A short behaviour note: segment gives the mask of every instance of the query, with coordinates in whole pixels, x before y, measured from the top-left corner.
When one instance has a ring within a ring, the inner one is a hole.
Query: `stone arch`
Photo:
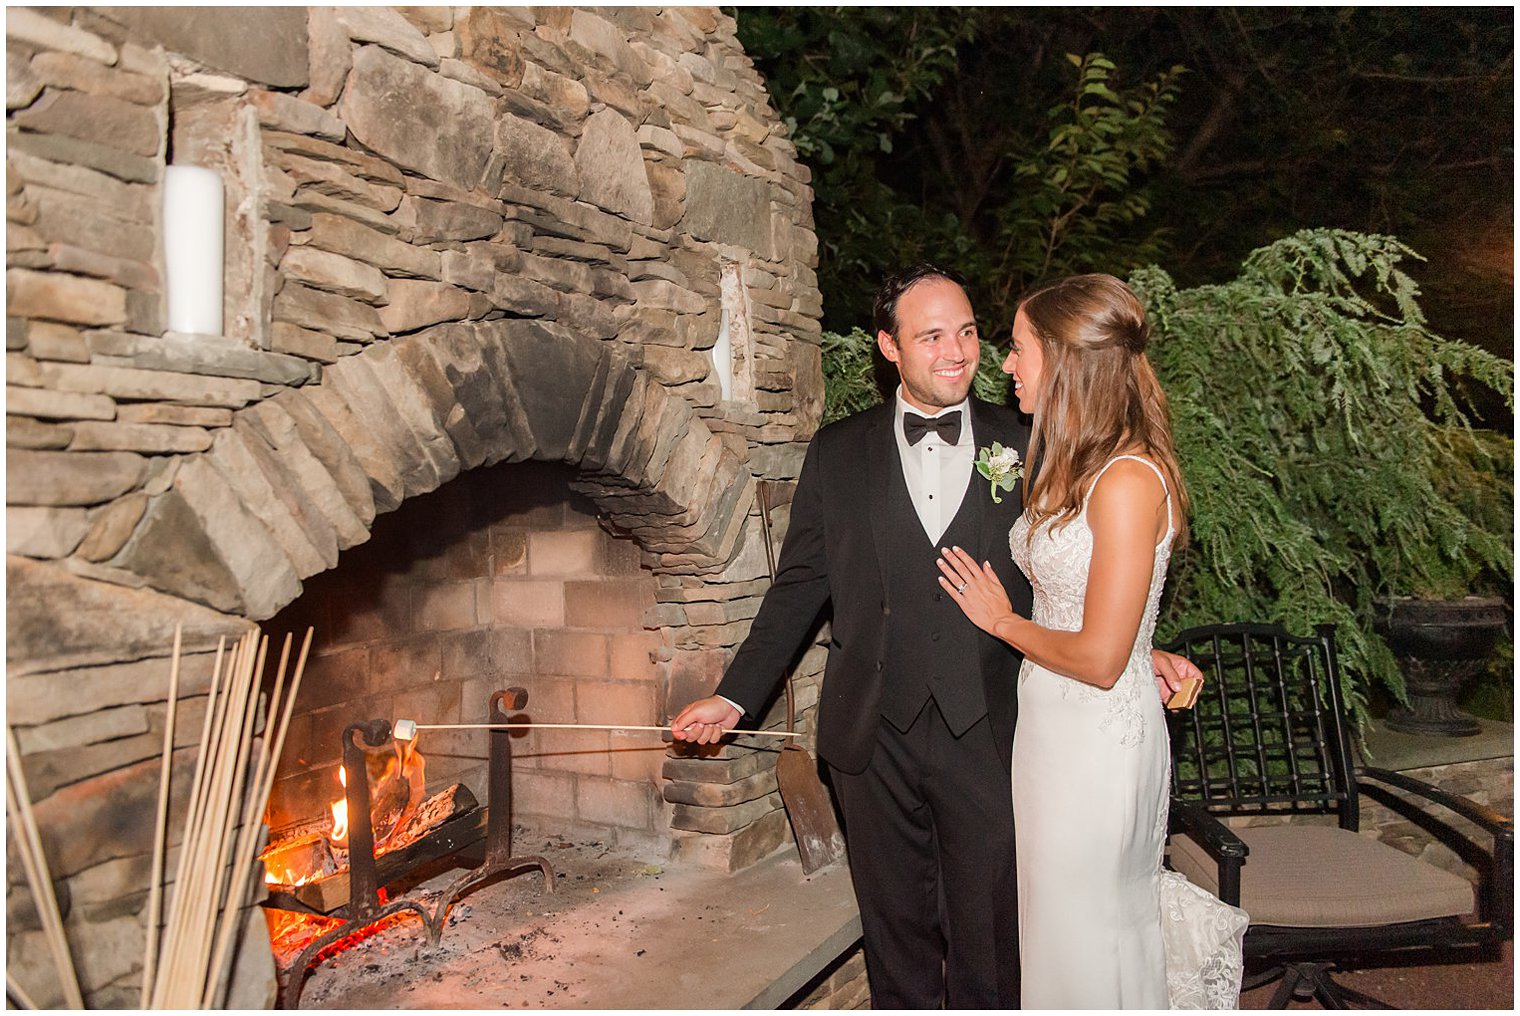
[[[374,518],[476,466],[531,459],[571,463],[581,470],[576,486],[657,559],[661,571],[692,573],[720,568],[733,554],[753,495],[754,479],[738,457],[687,404],[637,366],[622,348],[540,320],[502,319],[449,324],[370,346],[326,369],[321,383],[284,391],[236,413],[209,451],[183,460],[165,491],[150,502],[133,538],[112,563],[141,577],[152,588],[254,620],[267,619],[301,593],[301,579],[336,565],[339,551],[366,541]]]

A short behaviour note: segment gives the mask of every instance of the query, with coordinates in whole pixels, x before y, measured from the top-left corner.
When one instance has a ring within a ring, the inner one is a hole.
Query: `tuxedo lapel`
[[[973,467],[973,484],[968,496],[974,498],[980,512],[979,530],[980,536],[980,560],[1000,560],[1007,557],[1007,537],[1013,522],[1022,512],[1022,481],[1016,483],[1013,491],[1000,491],[1001,505],[992,501],[990,483]],[[979,458],[981,448],[989,448],[995,442],[1008,446],[1016,444],[1018,435],[996,426],[994,414],[985,411],[984,404],[973,397],[970,403],[973,435]]]
[[[883,412],[878,412],[866,428],[866,486],[868,497],[862,508],[869,517],[882,590],[887,588],[887,555],[889,551],[890,535],[886,507],[889,495],[889,484],[893,470],[901,471],[892,426],[896,417],[889,404]]]

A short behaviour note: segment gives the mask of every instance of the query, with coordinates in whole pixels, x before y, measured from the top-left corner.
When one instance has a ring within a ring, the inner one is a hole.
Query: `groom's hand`
[[[1194,678],[1202,683],[1204,676],[1200,669],[1185,657],[1153,649],[1152,653],[1154,673],[1159,693],[1163,703],[1167,703],[1187,679]]]
[[[715,743],[729,730],[734,728],[742,717],[742,713],[726,700],[716,695],[695,701],[687,706],[671,721],[672,736],[677,740],[703,744]]]

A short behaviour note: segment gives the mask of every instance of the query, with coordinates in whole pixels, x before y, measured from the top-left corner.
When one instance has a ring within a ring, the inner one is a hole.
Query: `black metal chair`
[[[1475,960],[1511,937],[1513,925],[1513,822],[1490,809],[1398,773],[1353,765],[1332,626],[1320,626],[1315,637],[1295,638],[1279,625],[1228,624],[1189,629],[1164,648],[1192,659],[1208,677],[1196,707],[1172,716],[1173,792],[1169,864],[1194,882],[1247,911],[1252,921],[1245,939],[1248,990],[1282,978],[1270,1006],[1284,1008],[1291,999],[1316,999],[1327,1008],[1390,1006],[1332,980],[1331,971],[1348,966],[1382,965],[1418,950]],[[1358,833],[1360,795],[1365,793],[1432,832],[1479,872],[1480,885]],[[1233,816],[1282,817],[1283,823],[1229,828],[1220,819]],[[1452,813],[1492,837],[1491,849],[1483,850],[1472,831],[1449,825]],[[1445,810],[1434,815],[1419,804],[1435,804]]]

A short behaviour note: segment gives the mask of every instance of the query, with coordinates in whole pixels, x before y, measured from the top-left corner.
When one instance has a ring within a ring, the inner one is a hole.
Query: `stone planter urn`
[[[1411,734],[1456,737],[1477,735],[1480,729],[1478,721],[1457,708],[1455,700],[1464,683],[1483,668],[1508,623],[1503,598],[1470,596],[1459,600],[1396,597],[1380,601],[1377,628],[1397,657],[1406,682],[1409,706],[1396,706],[1385,719],[1387,728]]]

